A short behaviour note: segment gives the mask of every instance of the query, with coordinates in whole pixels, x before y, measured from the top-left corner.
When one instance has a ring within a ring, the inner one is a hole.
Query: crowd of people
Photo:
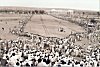
[[[27,18],[26,16],[24,20],[20,20],[19,23],[19,25],[17,26],[12,27],[14,28],[9,28],[9,33],[16,35],[21,35],[24,31],[24,29],[26,25],[31,19],[33,15],[34,14],[29,15]]]
[[[77,41],[81,41],[84,36],[81,32],[81,34],[77,33],[76,34],[72,34],[65,38],[49,37],[42,36],[37,34],[32,34],[28,35],[29,37],[28,39],[23,38],[19,38],[16,40],[9,40],[11,41],[2,40],[1,38],[0,42],[1,46],[2,58],[0,59],[1,61],[1,65],[9,67],[13,67],[11,66],[18,67],[25,66],[32,67],[36,66],[37,67],[100,67],[100,44],[96,45],[98,46],[95,45],[95,47],[90,44],[86,46],[88,47],[84,49],[82,46],[77,46],[79,45],[73,44]]]
[[[96,17],[89,17],[94,15],[88,15],[84,14],[82,15],[77,13],[71,14],[67,14],[53,13],[48,14],[56,18],[68,21],[72,23],[74,23],[80,26],[85,29],[85,30],[90,32],[95,30],[96,29],[100,29],[99,26],[98,22],[100,22],[96,19],[94,18]],[[88,27],[88,31],[87,29]]]
[[[30,16],[30,18],[19,22],[20,24],[18,28],[14,27],[14,29],[10,29],[10,33],[14,34],[19,36],[17,39],[13,40],[6,40],[0,39],[0,57],[0,64],[1,66],[10,67],[42,67],[100,67],[100,48],[99,33],[92,33],[88,34],[87,32],[77,33],[73,33],[68,36],[63,38],[55,37],[47,37],[36,34],[31,33],[27,32],[24,32],[24,28],[25,26],[28,22],[30,20],[32,16]],[[85,48],[81,45],[74,44],[78,41],[82,41],[82,39],[88,39],[90,42],[91,43],[87,45],[83,44],[86,46]],[[25,36],[23,37],[25,38],[20,38],[20,36]],[[96,42],[97,43],[93,45],[94,42]]]

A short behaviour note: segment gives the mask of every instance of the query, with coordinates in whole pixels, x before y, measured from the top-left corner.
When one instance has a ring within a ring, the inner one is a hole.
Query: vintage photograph
[[[0,67],[100,67],[100,0],[0,0]]]

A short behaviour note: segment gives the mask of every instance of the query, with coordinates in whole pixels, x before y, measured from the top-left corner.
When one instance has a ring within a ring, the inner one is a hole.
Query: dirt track
[[[25,28],[25,32],[31,32],[29,33],[39,34],[45,36],[61,37],[69,36],[68,35],[72,32],[70,31],[75,32],[84,32],[83,28],[82,28],[79,26],[75,24],[71,23],[67,21],[61,20],[48,15],[34,15],[31,20],[32,21],[29,21]],[[65,32],[60,32],[58,31],[61,26],[62,29],[63,27]]]
[[[25,27],[24,32],[28,32],[30,33],[37,34],[45,36],[56,37],[64,37],[69,35],[70,34],[72,33],[70,32],[84,32],[84,28],[83,30],[82,27],[79,26],[70,22],[59,19],[56,18],[48,15],[44,15],[36,14],[38,15],[34,14],[31,19],[27,24]],[[0,14],[0,19],[5,19],[6,20],[2,20],[2,21],[0,20],[0,34],[0,38],[4,39],[8,39],[6,40],[11,39],[15,39],[18,37],[9,33],[9,29],[15,27],[13,26],[17,26],[18,28],[19,22],[19,21],[29,17],[29,15],[19,15],[13,14],[15,15],[11,14],[11,15],[6,14],[8,15],[4,14]],[[65,32],[60,32],[58,31],[60,27],[64,29]],[[15,19],[16,19],[17,17],[17,20],[12,20]],[[4,30],[1,29],[4,28]],[[7,18],[8,17],[10,18]]]

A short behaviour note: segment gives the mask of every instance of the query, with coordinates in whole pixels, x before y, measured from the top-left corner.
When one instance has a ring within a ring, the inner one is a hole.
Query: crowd
[[[26,25],[31,19],[33,15],[34,14],[30,15],[23,20],[21,20],[19,21],[19,25],[18,26],[14,26],[14,27],[9,29],[9,33],[16,35],[19,35],[23,33],[24,31],[24,29]]]
[[[4,40],[0,39],[0,57],[0,64],[1,66],[10,67],[42,67],[100,67],[100,48],[99,33],[91,33],[88,35],[89,34],[85,32],[79,33],[73,33],[71,34],[67,37],[63,38],[51,37],[47,37],[36,34],[34,34],[26,32],[23,31],[25,26],[29,20],[30,20],[32,16],[30,18],[24,21],[24,20],[19,22],[20,24],[18,28],[14,27],[13,29],[10,29],[10,33],[15,34],[19,36],[23,36],[27,38],[20,38],[20,37],[15,40]],[[87,38],[90,42],[90,44],[86,45],[88,47],[84,48],[83,46],[75,44],[78,41],[82,41],[82,39],[84,39]],[[98,41],[95,45],[95,46],[92,44],[91,43],[95,42]]]
[[[73,14],[69,14],[68,16],[68,14],[64,14],[62,15],[59,13],[50,13],[49,15],[53,16],[53,17],[67,21],[68,21],[72,23],[74,23],[80,26],[85,29],[85,30],[91,32],[91,29],[93,31],[98,28],[98,29],[100,29],[100,28],[97,27],[99,26],[98,22],[100,21],[97,20],[93,17],[94,18],[88,17],[92,15],[87,15],[85,14],[81,16],[81,14],[76,14],[78,13]],[[88,29],[89,30],[87,30],[87,29]]]
[[[30,34],[28,39],[25,39],[21,38],[23,39],[18,38],[17,40],[9,40],[11,41],[2,40],[1,38],[0,42],[1,46],[2,58],[0,59],[1,63],[2,66],[13,67],[22,67],[20,66],[24,67],[25,66],[32,67],[36,66],[34,67],[100,67],[100,47],[97,46],[100,46],[100,44],[99,44],[96,46],[95,47],[90,44],[90,46],[89,44],[85,50],[82,46],[80,46],[73,44],[77,41],[81,41],[84,36],[85,35],[81,34],[75,33],[77,34],[72,34],[65,38],[50,37],[46,37],[35,34]]]

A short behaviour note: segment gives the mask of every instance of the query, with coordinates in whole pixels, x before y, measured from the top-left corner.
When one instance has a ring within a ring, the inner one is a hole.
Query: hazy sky
[[[99,9],[99,0],[0,0],[0,6],[18,6],[31,7],[44,7],[48,8],[46,7],[53,8],[69,8],[78,9],[82,9],[85,10],[83,9],[88,10],[94,10],[98,11]]]

